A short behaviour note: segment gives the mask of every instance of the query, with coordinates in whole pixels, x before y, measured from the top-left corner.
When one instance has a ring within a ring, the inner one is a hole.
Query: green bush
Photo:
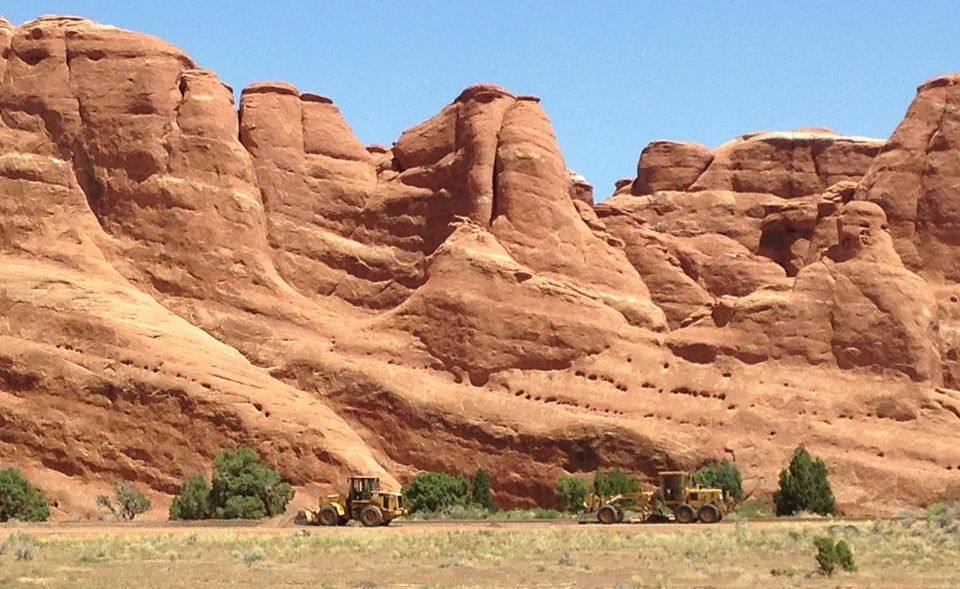
[[[117,482],[114,487],[114,499],[104,495],[99,495],[96,499],[97,505],[106,509],[120,521],[131,521],[138,515],[147,512],[151,507],[151,502],[141,491],[124,482]]]
[[[927,506],[926,511],[928,518],[934,518],[946,515],[950,513],[951,509],[949,505],[944,502],[937,502]]]
[[[16,519],[22,521],[45,521],[49,516],[49,505],[43,494],[29,483],[16,468],[7,468],[0,471],[0,522],[5,522],[11,519]]]
[[[406,508],[412,513],[419,511],[436,511],[456,505],[463,506],[469,504],[472,498],[469,481],[463,476],[437,472],[426,471],[417,474],[402,489]]]
[[[478,469],[473,478],[471,486],[472,503],[492,512],[498,509],[497,504],[493,501],[491,493],[491,480],[488,472],[483,469]]]
[[[205,519],[210,516],[209,498],[210,488],[203,474],[197,473],[185,480],[178,495],[172,501],[169,513],[169,520],[196,520]]]
[[[631,493],[636,492],[639,488],[637,480],[623,471],[619,468],[614,468],[607,470],[600,470],[595,473],[594,478],[594,492],[601,497],[609,497],[614,495]]]
[[[292,487],[283,481],[278,473],[265,465],[255,451],[248,447],[242,446],[235,449],[221,451],[215,459],[209,501],[209,505],[216,517],[225,519],[250,518],[254,519],[282,514],[294,494]]]
[[[844,539],[836,540],[828,536],[816,538],[814,541],[817,551],[816,559],[820,570],[825,575],[830,576],[839,568],[846,571],[851,572],[856,570],[852,551],[848,543]]]
[[[741,473],[735,465],[724,459],[723,461],[710,463],[697,471],[694,476],[694,482],[698,485],[706,487],[719,488],[738,501],[742,500],[744,496]]]
[[[279,474],[265,465],[255,451],[248,447],[242,446],[235,449],[227,449],[220,452],[215,459],[211,485],[209,487],[203,474],[197,473],[185,480],[178,495],[171,503],[169,517],[173,520],[193,520],[214,517],[220,519],[258,519],[283,513],[294,494],[292,487],[281,479]]]
[[[218,519],[261,519],[268,516],[263,500],[260,497],[251,495],[237,495],[228,497],[224,505],[215,508],[215,517]]]
[[[943,502],[938,502],[930,505],[926,509],[926,513],[928,521],[944,529],[957,529],[958,525],[958,510]]]
[[[555,485],[555,497],[562,509],[571,512],[581,512],[584,508],[584,502],[589,491],[587,483],[580,478],[568,475],[562,475],[557,478]]]
[[[779,475],[779,489],[773,493],[777,516],[791,515],[804,511],[825,515],[836,514],[835,500],[828,479],[828,472],[825,463],[819,458],[814,459],[801,444],[795,450],[788,468],[781,471]]]

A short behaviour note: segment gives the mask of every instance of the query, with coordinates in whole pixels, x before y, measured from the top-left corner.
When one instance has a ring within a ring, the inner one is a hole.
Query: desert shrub
[[[836,514],[835,499],[828,480],[828,472],[825,463],[819,458],[813,458],[802,444],[795,449],[789,467],[779,473],[779,487],[773,495],[777,516],[792,515],[802,511],[806,511],[822,515]]]
[[[552,520],[560,518],[563,514],[561,512],[554,509],[540,508],[535,508],[528,511],[529,514],[532,515],[533,519],[542,520]]]
[[[742,500],[744,496],[742,484],[742,477],[738,468],[726,459],[719,462],[714,462],[707,465],[698,470],[694,476],[695,483],[701,486],[721,489],[738,501]]]
[[[489,519],[497,521],[520,521],[543,520],[550,520],[562,518],[563,513],[554,509],[535,507],[533,508],[520,508],[497,512],[489,515]]]
[[[49,516],[49,506],[45,496],[28,482],[16,468],[7,468],[0,471],[0,522],[5,522],[11,519],[16,519],[22,521],[45,521]]]
[[[734,512],[730,514],[730,518],[761,519],[771,518],[775,516],[772,506],[759,500],[749,500],[739,505]]]
[[[471,486],[472,502],[476,505],[490,511],[495,511],[499,508],[492,498],[491,489],[491,480],[488,472],[483,469],[478,469],[473,477]]]
[[[262,547],[256,546],[244,553],[242,558],[244,563],[251,567],[254,563],[266,560],[266,553]]]
[[[619,468],[614,468],[606,470],[600,470],[595,473],[594,478],[594,492],[601,497],[608,497],[614,495],[632,493],[637,491],[639,487],[638,483],[636,479]]]
[[[487,519],[491,516],[491,511],[481,506],[474,504],[469,505],[454,505],[443,508],[436,512],[432,512],[440,519],[469,520]]]
[[[242,446],[235,449],[222,450],[215,459],[210,493],[208,497],[209,507],[217,518],[227,519],[248,518],[255,519],[282,513],[294,494],[292,487],[281,479],[279,474],[265,465],[255,451],[248,447]]]
[[[94,550],[85,551],[78,559],[80,563],[87,564],[93,564],[106,562],[108,557],[107,548],[100,546],[93,549]]]
[[[469,481],[463,476],[437,472],[426,471],[416,474],[402,489],[405,505],[410,512],[427,511],[433,512],[454,506],[464,506],[470,503],[472,498]]]
[[[20,532],[16,532],[7,537],[0,545],[0,555],[10,553],[18,560],[22,561],[33,560],[38,552],[38,547],[36,542],[31,535]]]
[[[952,529],[957,527],[957,521],[958,515],[957,510],[953,508],[949,505],[943,502],[938,502],[927,506],[926,511],[928,521],[942,528],[948,528]]]
[[[151,507],[151,502],[141,491],[124,482],[117,482],[114,486],[114,498],[103,495],[99,495],[96,499],[97,505],[107,510],[119,520],[124,521],[131,521],[138,515],[147,512]]]
[[[495,514],[505,514],[510,512],[492,512],[482,507],[475,505],[458,504],[445,507],[435,511],[421,510],[408,514],[407,519],[414,521],[455,520],[481,520],[490,518]]]
[[[577,477],[568,475],[562,475],[557,478],[555,485],[555,496],[562,509],[571,512],[578,512],[583,510],[586,497],[589,492],[589,488],[586,482]]]
[[[172,501],[169,513],[169,520],[196,520],[208,518],[210,514],[209,500],[210,488],[203,474],[198,473],[191,476],[185,480],[178,495]]]
[[[857,570],[853,557],[852,551],[848,543],[844,539],[836,540],[828,536],[815,538],[814,544],[817,549],[816,559],[820,570],[825,575],[830,576],[839,568],[845,571],[851,572]]]

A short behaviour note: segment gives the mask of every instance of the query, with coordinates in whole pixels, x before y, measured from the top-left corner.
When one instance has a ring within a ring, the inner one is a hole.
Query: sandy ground
[[[685,525],[667,524],[580,525],[570,521],[501,522],[397,522],[386,528],[368,529],[360,527],[326,528],[296,526],[286,522],[188,524],[171,522],[23,524],[0,525],[0,542],[28,544],[31,558],[17,559],[15,547],[0,554],[0,588],[41,587],[85,589],[200,587],[232,588],[289,587],[355,588],[418,587],[489,587],[726,588],[793,587],[886,589],[901,588],[955,588],[960,586],[960,530],[923,520],[910,522],[879,520],[760,521]],[[827,577],[817,571],[813,540],[824,534],[846,539],[853,546],[859,570]]]

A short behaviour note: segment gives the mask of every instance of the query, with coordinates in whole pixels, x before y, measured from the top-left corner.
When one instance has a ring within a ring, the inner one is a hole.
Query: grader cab
[[[662,496],[662,502],[673,514],[678,523],[692,523],[698,520],[703,523],[715,523],[721,520],[726,513],[728,506],[723,490],[718,488],[704,488],[693,485],[692,476],[689,472],[679,471],[660,472],[660,486],[658,490]]]
[[[628,512],[634,512],[637,521],[648,521],[670,514],[677,523],[691,523],[698,521],[705,523],[717,523],[729,511],[731,504],[721,489],[694,486],[691,473],[683,471],[665,471],[659,473],[659,486],[652,490],[643,490],[633,493],[617,495],[610,497],[589,496],[585,505],[587,512],[580,522],[587,523],[594,521],[604,524],[619,523],[625,521]]]
[[[309,524],[325,526],[345,525],[351,520],[357,520],[367,527],[387,525],[394,519],[405,514],[402,494],[380,490],[379,477],[349,477],[347,492],[321,498],[318,510],[304,510],[302,519]]]

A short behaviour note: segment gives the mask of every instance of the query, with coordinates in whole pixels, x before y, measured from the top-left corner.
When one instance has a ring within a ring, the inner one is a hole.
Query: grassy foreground
[[[94,530],[80,537],[54,533],[36,538],[0,528],[0,587],[118,588],[185,587],[449,587],[662,587],[945,587],[960,587],[960,529],[955,521],[873,521],[860,524],[776,523],[705,526],[614,526],[537,525],[529,527],[489,526],[444,530],[432,525],[384,528],[249,530],[188,529],[148,534],[121,531],[102,534]],[[829,533],[846,538],[853,546],[859,571],[827,578],[816,572],[813,538]]]

